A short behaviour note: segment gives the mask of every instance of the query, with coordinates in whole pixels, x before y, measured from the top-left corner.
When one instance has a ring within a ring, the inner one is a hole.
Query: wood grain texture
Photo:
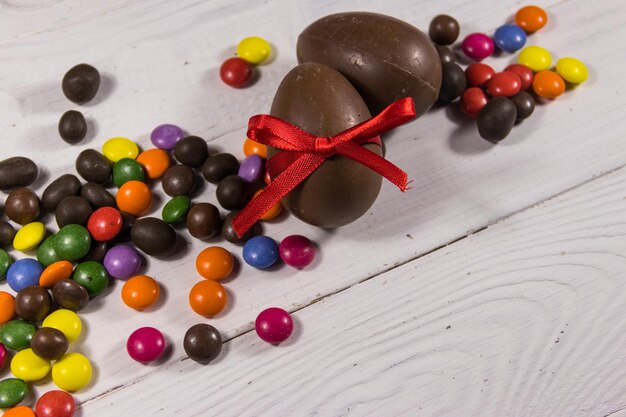
[[[134,1],[94,2],[79,0],[28,2],[32,7],[10,7],[18,2],[0,1],[0,129],[3,133],[0,159],[19,154],[30,156],[45,168],[37,190],[62,173],[73,172],[73,159],[83,148],[99,148],[105,139],[119,135],[131,137],[146,149],[152,127],[170,121],[210,141],[211,147],[240,155],[248,116],[268,110],[276,88],[284,74],[295,64],[295,44],[298,33],[312,20],[332,12],[359,9],[389,13],[425,29],[431,17],[440,12],[452,13],[462,22],[462,33],[495,29],[519,7],[519,2],[478,0],[473,2],[447,0],[438,2],[397,0],[387,2],[342,0],[313,2],[265,1]],[[407,171],[415,189],[403,195],[387,183],[371,211],[358,222],[334,232],[321,231],[290,218],[266,227],[267,234],[277,239],[300,232],[319,242],[322,257],[309,270],[297,271],[284,267],[265,273],[244,267],[226,285],[232,298],[228,309],[211,322],[229,339],[250,330],[257,312],[271,304],[293,310],[400,265],[554,195],[626,164],[626,144],[623,140],[623,76],[618,52],[626,46],[626,14],[613,12],[621,6],[619,0],[600,2],[592,8],[582,1],[544,1],[552,18],[545,29],[528,40],[545,46],[559,56],[573,55],[588,63],[591,74],[589,82],[553,102],[538,107],[534,116],[515,129],[509,139],[497,146],[488,145],[479,138],[474,125],[450,110],[436,110],[386,137],[389,159]],[[163,364],[145,367],[130,362],[123,347],[128,334],[139,326],[154,325],[162,329],[173,344],[169,364],[182,357],[181,339],[186,329],[202,319],[187,308],[187,292],[199,278],[192,263],[196,253],[208,243],[192,240],[183,230],[188,245],[179,259],[166,262],[150,260],[145,271],[162,282],[165,296],[157,308],[140,314],[125,308],[119,297],[121,283],[117,283],[84,313],[86,332],[74,349],[85,353],[96,363],[96,378],[89,388],[77,395],[82,401],[156,372]],[[80,108],[90,120],[91,133],[80,146],[70,147],[58,139],[55,126],[62,112],[75,107],[61,95],[60,80],[65,71],[78,62],[89,62],[100,69],[104,77],[101,91],[94,102]],[[223,59],[233,54],[237,40],[252,33],[270,39],[278,53],[272,63],[259,67],[261,77],[253,87],[236,91],[221,84],[216,72]],[[214,187],[207,184],[195,201],[214,201]],[[514,58],[506,56],[488,61],[500,69]],[[162,200],[156,204],[152,214],[159,216]],[[52,386],[49,382],[39,387],[40,392]],[[227,245],[238,256],[241,249]]]

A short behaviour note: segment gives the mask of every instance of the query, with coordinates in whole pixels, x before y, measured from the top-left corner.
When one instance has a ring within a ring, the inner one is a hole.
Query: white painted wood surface
[[[606,368],[596,354],[593,366],[567,362],[564,372],[540,378],[534,365],[548,366],[552,356],[540,336],[552,333],[557,322],[540,317],[560,317],[562,307],[578,296],[587,311],[599,311],[608,303],[595,292],[607,290],[620,299],[619,262],[614,260],[604,285],[579,270],[571,287],[575,297],[535,277],[555,258],[542,258],[542,230],[558,230],[559,218],[543,214],[541,227],[520,226],[517,236],[504,226],[486,227],[503,218],[572,188],[571,199],[550,203],[571,211],[564,235],[575,235],[578,222],[596,215],[599,229],[621,224],[620,195],[601,194],[600,180],[608,188],[611,180],[599,179],[582,188],[577,186],[625,165],[623,71],[626,48],[626,14],[619,0],[590,3],[572,0],[543,2],[552,19],[545,29],[529,38],[529,43],[544,45],[557,56],[575,56],[588,63],[591,75],[588,83],[545,105],[497,147],[482,142],[472,124],[446,110],[434,111],[387,137],[388,158],[408,172],[415,189],[403,195],[387,183],[370,213],[356,223],[329,234],[289,218],[265,228],[276,240],[293,233],[307,234],[321,245],[321,257],[312,268],[298,272],[286,267],[263,273],[244,266],[226,285],[232,297],[226,312],[209,321],[224,333],[227,353],[218,363],[204,368],[183,360],[182,337],[188,326],[204,320],[189,310],[186,294],[199,278],[192,263],[196,253],[209,243],[193,240],[182,231],[189,244],[179,260],[151,261],[145,271],[161,282],[166,296],[156,309],[138,314],[121,304],[119,282],[83,315],[87,332],[74,349],[86,353],[97,366],[95,382],[76,396],[87,403],[83,415],[103,416],[126,409],[136,415],[208,414],[230,402],[232,415],[309,415],[398,415],[504,415],[606,415],[623,405],[624,385],[617,379],[624,367],[623,339],[604,349]],[[396,15],[424,29],[435,13],[453,13],[462,24],[462,35],[476,30],[493,31],[523,3],[504,1],[325,1],[319,2],[173,1],[1,0],[0,11],[0,157],[27,154],[46,169],[37,191],[59,174],[73,171],[74,156],[87,147],[99,148],[105,139],[122,134],[149,148],[148,134],[155,125],[170,121],[210,141],[210,146],[240,155],[248,116],[268,110],[275,90],[283,75],[295,64],[296,35],[314,19],[335,11],[370,10]],[[249,89],[233,90],[221,84],[216,70],[242,37],[255,34],[270,39],[278,53],[272,63],[260,67],[261,79]],[[276,350],[261,344],[248,332],[258,311],[273,304],[295,311],[302,335]],[[142,324],[159,327],[174,345],[170,356],[162,363],[148,367],[132,363],[123,349],[127,335]],[[94,103],[73,107],[59,91],[62,73],[78,62],[92,62],[104,75],[102,89]],[[569,334],[572,351],[562,355],[593,358],[607,336],[624,324],[617,303],[613,315],[603,316],[604,324]],[[55,126],[62,111],[79,107],[91,121],[92,132],[85,142],[71,148],[58,139]],[[451,272],[465,270],[469,262],[492,272],[488,280],[479,279],[471,285]],[[449,294],[467,294],[472,287],[478,296],[458,310],[437,304]],[[344,368],[347,353],[358,358],[360,348],[370,343],[365,371]],[[600,187],[587,212],[571,206],[590,187]],[[368,309],[378,312],[379,333],[371,337],[362,321]],[[583,261],[599,268],[605,258],[599,251],[580,249]],[[380,292],[384,280],[408,281],[401,292]],[[164,401],[159,384],[180,379],[177,390]],[[242,385],[248,368],[256,379],[267,373],[262,385]],[[527,258],[506,257],[508,246],[518,250],[528,244]],[[390,308],[395,297],[404,297],[408,313]],[[207,186],[196,201],[213,201],[214,186]],[[262,395],[272,407],[257,408],[247,401]],[[532,223],[539,206],[514,217]],[[503,69],[514,57],[504,56],[487,61]],[[447,249],[435,249],[476,231],[480,233]],[[446,319],[451,314],[473,331],[460,330]],[[471,379],[483,371],[495,375],[483,384]],[[611,236],[595,238],[618,254]],[[499,278],[511,283],[503,290],[489,290]],[[494,358],[476,360],[471,353],[483,349]],[[424,262],[433,268],[432,273],[410,272]],[[486,255],[501,246],[502,263]],[[445,379],[455,369],[467,369],[466,376]],[[415,344],[416,358],[403,362]],[[615,208],[612,217],[603,212],[606,204]],[[467,246],[476,239],[487,242],[476,248]],[[37,387],[40,393],[53,386],[49,382]],[[290,379],[302,373],[305,385]],[[240,248],[219,241],[238,255]],[[591,290],[581,290],[587,279],[592,280]],[[613,380],[606,392],[598,387]],[[328,359],[326,373],[317,373]],[[449,324],[454,326],[446,332],[436,333]],[[366,375],[383,375],[368,382]],[[434,250],[426,259],[412,260]],[[531,347],[516,344],[530,339]],[[514,312],[506,310],[508,296]],[[525,293],[529,303],[517,301]],[[555,304],[544,302],[550,293]],[[499,363],[504,356],[514,364]]]

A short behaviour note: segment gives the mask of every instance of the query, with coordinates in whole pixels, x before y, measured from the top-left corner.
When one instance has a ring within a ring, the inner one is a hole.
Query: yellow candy
[[[19,251],[28,251],[37,247],[42,241],[45,236],[45,227],[43,223],[39,222],[32,222],[22,227],[15,235],[13,242],[14,248]]]
[[[253,64],[261,63],[269,57],[271,53],[271,46],[265,39],[254,36],[243,39],[237,46],[237,55],[243,59]]]
[[[65,309],[59,309],[48,315],[44,320],[41,327],[47,327],[54,328],[62,332],[66,337],[70,343],[74,342],[80,335],[82,328],[81,320],[75,312]]]
[[[559,75],[568,82],[574,84],[579,84],[584,82],[588,77],[588,72],[585,64],[581,61],[575,58],[570,57],[566,57],[558,60],[556,65],[556,69]]]
[[[527,46],[519,53],[518,60],[519,63],[527,66],[535,72],[546,70],[550,67],[552,60],[550,53],[544,48],[537,46]]]
[[[90,382],[92,373],[92,368],[88,359],[83,355],[79,353],[67,353],[52,366],[52,378],[54,383],[61,389],[72,392],[80,389],[84,387]]]
[[[32,349],[28,348],[17,352],[11,361],[10,368],[15,377],[27,381],[37,381],[45,377],[50,371],[51,366],[49,361],[41,358],[34,353]]]
[[[124,158],[136,159],[138,155],[139,151],[137,144],[127,138],[119,137],[108,139],[102,146],[102,151],[105,157],[114,163]]]

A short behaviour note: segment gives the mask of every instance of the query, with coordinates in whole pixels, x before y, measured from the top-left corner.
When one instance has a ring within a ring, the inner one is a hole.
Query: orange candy
[[[519,9],[515,16],[515,23],[528,33],[532,33],[542,28],[546,25],[548,17],[547,16],[546,11],[539,7],[530,5],[532,6],[526,6]]]
[[[203,280],[193,286],[189,294],[189,303],[192,309],[198,314],[207,317],[215,316],[223,310],[227,302],[227,294],[223,286],[216,281],[212,280]]]
[[[15,301],[14,296],[4,291],[0,291],[0,324],[3,324],[9,321],[14,317],[15,313]]]
[[[161,149],[153,148],[155,149],[149,149],[141,153],[136,159],[143,167],[149,179],[156,179],[162,177],[172,163],[167,152]]]
[[[547,71],[542,71],[535,74],[532,85],[533,90],[538,96],[546,98],[553,99],[561,95],[565,90],[565,83],[562,77],[555,72],[546,70]]]
[[[232,272],[234,265],[234,259],[230,252],[223,248],[216,246],[212,246],[201,251],[196,258],[196,269],[200,275],[207,279],[214,280],[220,280],[226,278]]]
[[[259,219],[265,221],[273,219],[279,215],[281,213],[282,209],[280,202],[278,202],[274,205],[266,212]],[[258,190],[254,195],[255,197],[263,190]]]
[[[116,195],[116,199],[117,205],[120,211],[136,216],[140,216],[146,213],[150,209],[152,202],[152,193],[148,186],[144,183],[136,180],[132,180],[123,184],[118,191]]]
[[[265,159],[267,158],[267,146],[263,144],[254,141],[246,137],[243,147],[244,156],[248,156],[252,154],[256,154]]]
[[[124,303],[131,308],[138,310],[142,310],[152,305],[158,300],[160,293],[160,286],[154,279],[146,275],[138,275],[127,280],[122,288],[121,296]]]
[[[35,417],[35,415],[34,411],[30,408],[25,406],[18,406],[8,409],[3,415],[3,417]]]
[[[73,270],[73,266],[71,262],[63,260],[52,263],[44,269],[40,276],[39,281],[39,285],[47,288],[51,288],[54,284],[65,279],[69,279],[71,276]]]

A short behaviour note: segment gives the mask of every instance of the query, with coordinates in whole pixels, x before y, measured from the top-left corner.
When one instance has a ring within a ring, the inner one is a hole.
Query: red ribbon
[[[271,177],[278,174],[265,189],[254,198],[250,202],[232,221],[233,229],[240,238],[266,212],[319,167],[328,157],[337,154],[356,161],[368,167],[386,178],[397,186],[404,192],[407,188],[407,174],[399,168],[382,157],[360,145],[375,140],[379,135],[411,120],[416,114],[412,98],[408,97],[394,102],[376,116],[352,127],[332,137],[318,137],[278,118],[265,114],[253,116],[249,121],[247,134],[251,140],[283,150],[268,160],[268,168]]]

